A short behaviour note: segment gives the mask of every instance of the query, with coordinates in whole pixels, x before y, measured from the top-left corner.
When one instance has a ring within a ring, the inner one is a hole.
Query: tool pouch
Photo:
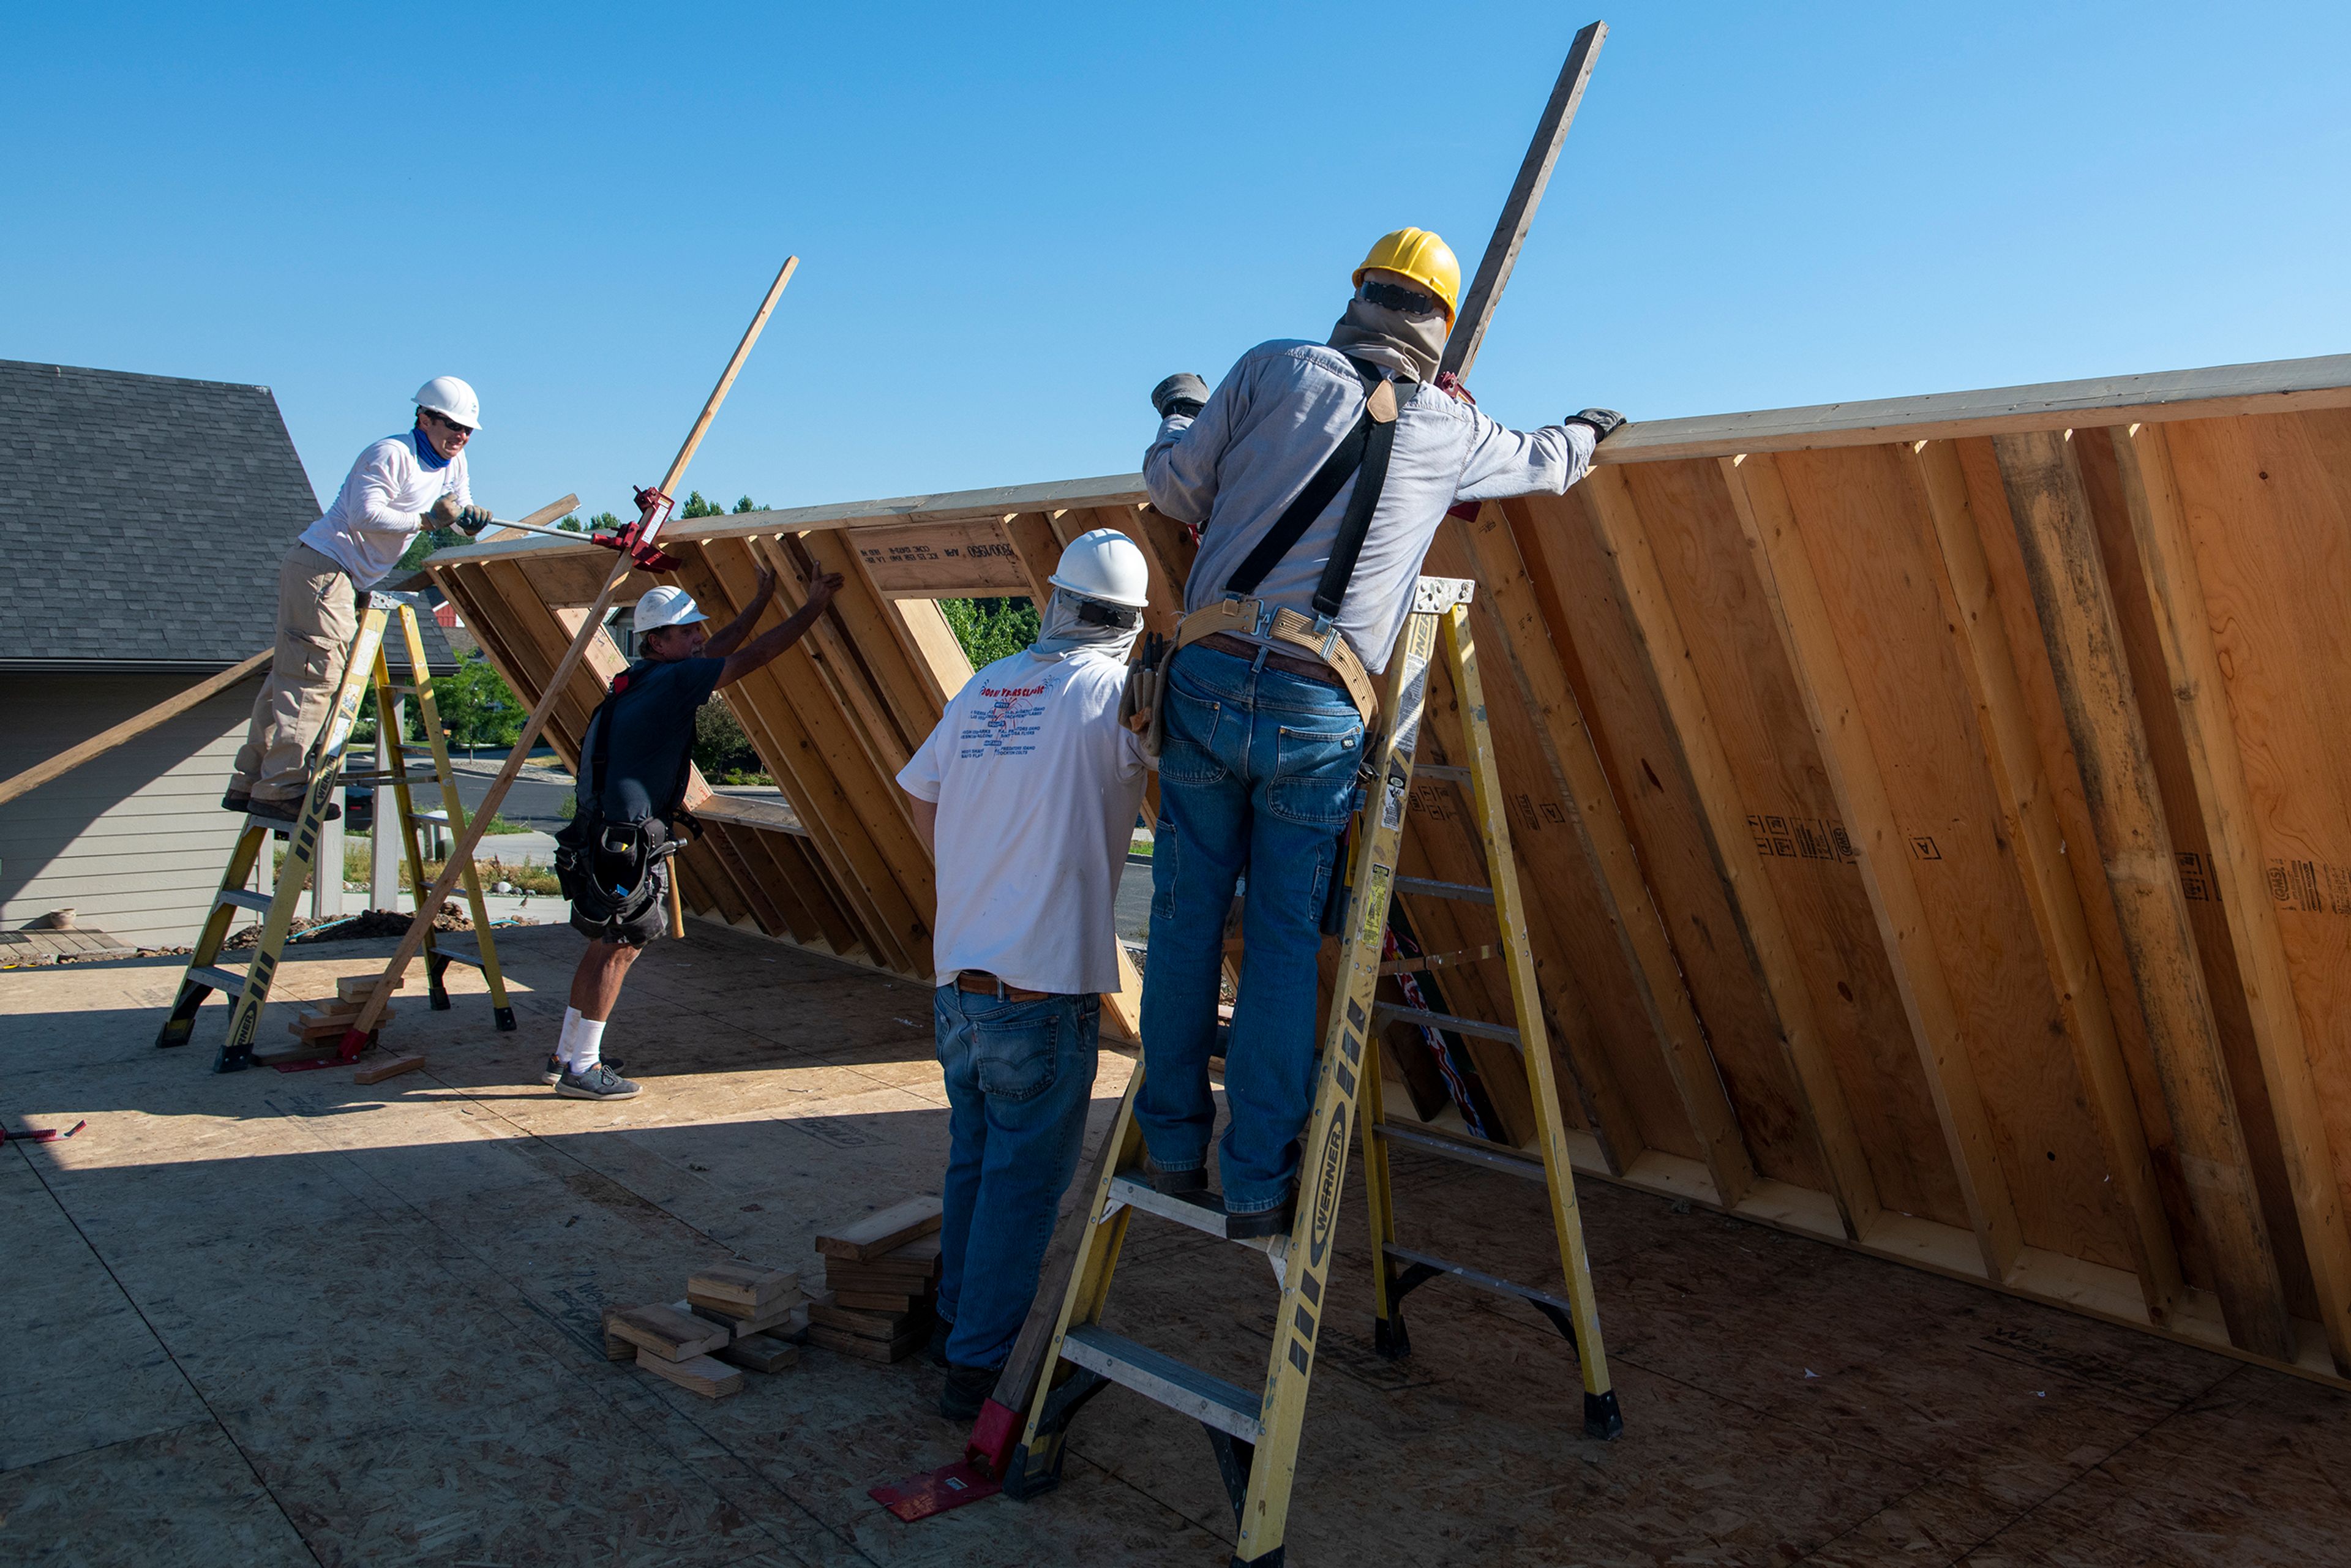
[[[1164,744],[1165,704],[1162,701],[1171,650],[1168,639],[1155,634],[1147,636],[1140,656],[1131,664],[1120,703],[1119,717],[1123,724],[1138,713],[1147,712],[1149,716],[1140,742],[1146,756],[1156,760]]]

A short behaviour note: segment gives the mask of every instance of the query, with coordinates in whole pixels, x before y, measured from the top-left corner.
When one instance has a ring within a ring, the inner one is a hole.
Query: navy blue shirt
[[[721,658],[696,658],[667,662],[638,661],[628,672],[626,689],[601,711],[585,737],[576,800],[584,812],[600,795],[606,821],[631,822],[658,818],[667,823],[685,779],[695,732],[695,711],[714,694],[726,664]],[[591,779],[601,727],[608,721],[613,726],[606,779]]]

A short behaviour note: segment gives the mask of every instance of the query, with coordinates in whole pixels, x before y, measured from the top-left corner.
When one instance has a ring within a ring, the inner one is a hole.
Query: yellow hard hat
[[[1449,324],[1457,314],[1461,269],[1453,252],[1437,233],[1409,226],[1391,233],[1375,242],[1353,276],[1353,284],[1360,288],[1365,273],[1373,269],[1389,270],[1416,281],[1434,292],[1442,303]]]

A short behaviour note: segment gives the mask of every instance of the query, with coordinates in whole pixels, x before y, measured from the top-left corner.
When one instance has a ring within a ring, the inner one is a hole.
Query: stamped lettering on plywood
[[[2273,899],[2283,911],[2351,916],[2351,868],[2314,860],[2273,858],[2268,863],[2267,879]]]
[[[1759,856],[1800,859],[1833,863],[1852,863],[1856,857],[1842,821],[1770,813],[1752,813],[1747,818]]]
[[[1033,588],[1012,545],[995,523],[984,519],[964,524],[860,530],[852,534],[863,566],[879,591],[889,598],[1029,596]]]

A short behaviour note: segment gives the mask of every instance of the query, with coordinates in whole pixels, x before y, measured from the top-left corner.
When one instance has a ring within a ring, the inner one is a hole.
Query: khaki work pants
[[[357,628],[357,596],[351,578],[329,558],[298,542],[285,559],[279,573],[277,636],[273,664],[257,695],[246,739],[236,757],[234,789],[250,793],[256,800],[285,800],[301,798],[308,783],[307,758],[327,716]]]

